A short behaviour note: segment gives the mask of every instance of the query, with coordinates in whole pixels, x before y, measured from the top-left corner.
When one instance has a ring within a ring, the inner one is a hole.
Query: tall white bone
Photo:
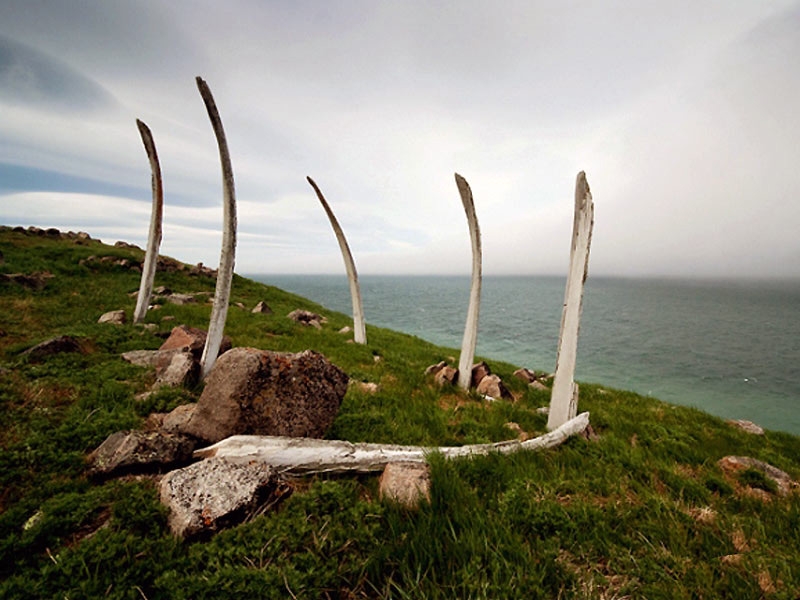
[[[235,191],[232,167],[226,139],[221,120],[212,94],[207,84],[201,77],[197,77],[196,82],[201,96],[205,104],[218,144],[222,174],[223,196],[223,232],[220,261],[217,276],[215,295],[206,342],[201,359],[201,378],[205,378],[214,366],[221,345],[230,297],[230,293],[234,270],[237,226]]]
[[[333,212],[316,183],[310,176],[307,180],[314,190],[328,217],[337,239],[345,265],[351,294],[354,328],[354,342],[361,344],[367,344],[362,298],[355,263],[344,234]]]
[[[469,389],[472,376],[472,365],[476,348],[479,316],[482,278],[482,257],[480,231],[476,214],[471,190],[467,182],[463,177],[456,173],[455,177],[468,222],[472,248],[472,269],[470,297],[459,363],[459,370],[458,385],[463,389]]]
[[[590,190],[585,174],[582,170],[577,176],[575,191],[575,206],[569,270],[566,287],[558,349],[556,367],[547,426],[548,430],[554,430],[575,416],[577,410],[579,390],[574,378],[584,286],[588,273],[588,265],[594,217],[594,207]]]
[[[136,123],[140,133],[151,168],[152,207],[147,246],[133,320],[134,324],[143,322],[147,311],[152,291],[162,236],[163,204],[163,192],[161,171],[155,144],[150,130],[145,123],[137,119]]]

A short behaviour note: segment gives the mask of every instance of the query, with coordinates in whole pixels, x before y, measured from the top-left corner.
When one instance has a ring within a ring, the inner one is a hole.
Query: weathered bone
[[[197,77],[196,82],[201,96],[205,104],[218,144],[222,173],[223,197],[223,232],[220,261],[217,276],[215,295],[206,342],[201,359],[201,378],[205,378],[214,366],[222,340],[229,302],[235,259],[237,225],[235,191],[232,167],[226,139],[221,120],[212,94],[207,84],[201,77]]]
[[[354,342],[361,344],[367,344],[362,298],[355,264],[343,231],[340,226],[333,212],[316,183],[310,176],[307,180],[314,190],[328,217],[337,239],[345,265],[350,289],[353,310],[354,332]]]
[[[134,311],[133,322],[138,323],[143,322],[149,305],[158,259],[159,250],[162,237],[163,199],[163,192],[161,171],[155,144],[150,130],[145,123],[137,119],[137,124],[151,168],[152,207],[146,254],[143,266],[136,306]]]
[[[471,190],[467,182],[463,177],[456,173],[455,177],[468,222],[472,247],[472,269],[470,297],[459,363],[459,371],[458,386],[464,389],[469,389],[472,375],[472,365],[476,348],[480,303],[482,276],[482,256],[480,232],[476,214]]]
[[[556,447],[572,436],[584,432],[589,424],[589,413],[585,412],[570,420],[555,430],[541,436],[524,441],[513,440],[490,444],[469,445],[458,447],[435,447],[403,446],[386,444],[352,443],[345,441],[287,437],[238,435],[227,438],[213,445],[194,452],[195,458],[223,457],[228,460],[239,463],[262,462],[283,473],[370,472],[382,470],[389,463],[404,462],[421,463],[431,454],[437,453],[449,459],[498,453],[507,454],[523,450],[539,450]]]
[[[588,273],[588,265],[592,232],[594,220],[594,207],[589,186],[583,171],[577,175],[575,193],[575,206],[569,272],[566,287],[556,366],[547,427],[552,430],[562,425],[576,414],[578,401],[578,386],[574,381],[580,320],[584,286]]]

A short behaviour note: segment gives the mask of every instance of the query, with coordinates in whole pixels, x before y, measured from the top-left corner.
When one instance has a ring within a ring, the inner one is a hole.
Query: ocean
[[[800,282],[602,278],[590,276],[586,285],[578,351],[576,379],[652,396],[671,403],[692,406],[725,418],[748,419],[767,428],[800,435]],[[565,282],[564,278],[528,276],[486,276],[483,280],[477,355],[539,370],[554,371]],[[460,348],[469,294],[468,276],[360,276],[366,323],[412,334],[440,345]],[[258,275],[250,277],[306,297],[334,310],[351,315],[350,293],[345,275]]]

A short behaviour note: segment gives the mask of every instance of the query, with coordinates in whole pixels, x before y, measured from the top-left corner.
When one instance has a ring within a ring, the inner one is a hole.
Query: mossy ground
[[[783,497],[756,471],[733,478],[720,471],[716,461],[728,454],[753,456],[800,477],[800,438],[782,433],[746,434],[705,413],[597,385],[581,384],[580,410],[589,410],[597,440],[576,438],[551,451],[448,462],[432,456],[432,501],[411,512],[377,499],[375,477],[308,478],[279,509],[202,542],[182,543],[170,537],[152,479],[131,477],[99,484],[85,479],[84,456],[114,431],[139,426],[150,411],[163,411],[196,398],[200,390],[163,390],[142,403],[133,398],[152,384],[153,374],[120,360],[121,351],[157,348],[163,340],[157,334],[179,323],[206,328],[210,311],[209,303],[180,306],[167,303],[147,313],[156,330],[96,323],[101,313],[122,307],[131,316],[140,275],[109,263],[79,264],[91,254],[141,260],[141,252],[89,242],[85,244],[0,230],[1,273],[47,271],[54,275],[43,290],[33,291],[12,283],[0,284],[0,598],[363,598],[797,598],[800,593],[800,494]],[[350,319],[278,289],[235,277],[231,299],[250,308],[263,299],[275,310],[272,315],[254,314],[231,305],[226,330],[235,345],[287,351],[318,350],[356,379],[381,385],[374,396],[351,386],[329,436],[356,441],[443,445],[497,441],[516,435],[505,423],[514,422],[531,436],[545,432],[545,417],[535,411],[549,402],[548,393],[530,389],[512,377],[514,366],[486,359],[519,399],[490,403],[452,388],[438,389],[422,374],[426,366],[458,353],[384,328],[368,327],[369,346],[354,345],[338,332]],[[30,361],[22,352],[39,341],[64,333],[80,338],[86,352]],[[214,292],[214,280],[184,272],[158,273],[156,283],[180,292]],[[292,323],[285,315],[297,307],[312,310],[329,318],[322,331]]]

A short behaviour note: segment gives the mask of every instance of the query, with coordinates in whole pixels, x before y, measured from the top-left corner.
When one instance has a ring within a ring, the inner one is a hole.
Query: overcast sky
[[[139,117],[151,127],[161,160],[165,190],[163,253],[188,262],[217,266],[222,216],[220,167],[215,139],[194,79],[201,74],[213,91],[230,145],[238,199],[239,229],[237,273],[344,273],[334,234],[305,176],[313,176],[339,218],[361,273],[469,273],[469,233],[452,173],[461,173],[472,187],[483,237],[484,273],[566,274],[576,173],[585,170],[594,198],[596,219],[590,266],[592,275],[800,276],[800,2],[787,0],[471,1],[120,1],[4,0],[0,4],[0,223],[86,231],[108,243],[121,239],[145,245],[150,211],[150,170],[135,123]]]

